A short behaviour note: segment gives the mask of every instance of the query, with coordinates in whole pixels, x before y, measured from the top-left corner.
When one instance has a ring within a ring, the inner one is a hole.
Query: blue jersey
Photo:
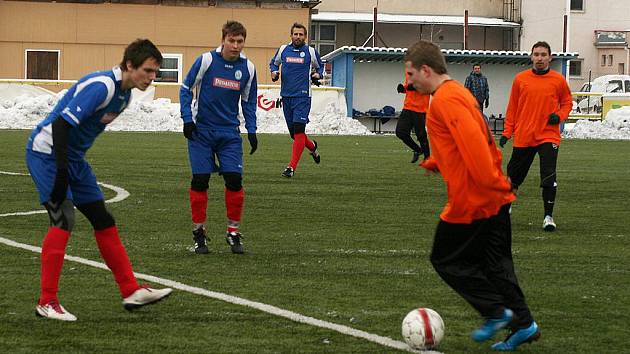
[[[60,115],[73,127],[70,131],[68,145],[68,160],[73,161],[82,160],[86,152],[93,144],[95,139],[128,105],[131,95],[131,90],[123,91],[121,87],[122,81],[122,70],[118,66],[109,71],[101,71],[92,73],[82,78],[70,88],[44,120],[35,127],[27,143],[27,149],[34,151],[51,155],[54,150],[52,134],[52,124]]]
[[[198,128],[217,130],[237,130],[240,124],[238,117],[240,100],[247,131],[251,133],[256,133],[257,82],[254,64],[242,54],[236,61],[226,61],[221,55],[221,46],[213,51],[205,53],[198,57],[188,73],[180,89],[180,98],[181,116],[184,122],[195,122]],[[193,100],[193,91],[196,87],[197,91],[196,100]]]
[[[279,71],[281,65],[281,96],[286,97],[311,97],[311,71],[317,71],[322,78],[323,74],[323,65],[319,53],[313,48],[305,44],[299,48],[295,48],[292,44],[287,44],[280,47],[270,62],[270,68],[271,72]]]

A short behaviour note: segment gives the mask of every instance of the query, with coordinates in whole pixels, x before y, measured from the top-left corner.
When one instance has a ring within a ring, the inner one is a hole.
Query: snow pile
[[[180,117],[180,106],[163,97],[149,102],[143,101],[133,101],[122,114],[108,126],[106,130],[119,131],[182,131],[183,122]],[[50,94],[33,97],[25,93],[9,99],[0,99],[0,129],[32,129],[53,109],[57,101],[65,94],[66,89],[55,95]],[[365,135],[372,134],[369,129],[358,121],[347,117],[334,104],[329,104],[323,111],[311,112],[310,122],[307,126],[307,133],[314,134],[347,135]],[[273,109],[268,112],[260,108],[257,112],[258,133],[287,133],[286,123],[281,109]],[[243,123],[241,131],[245,132]]]
[[[604,121],[598,121],[578,120],[570,130],[563,132],[563,138],[574,139],[602,139],[625,140],[630,140],[630,106],[624,106],[620,108],[611,110],[610,109]]]

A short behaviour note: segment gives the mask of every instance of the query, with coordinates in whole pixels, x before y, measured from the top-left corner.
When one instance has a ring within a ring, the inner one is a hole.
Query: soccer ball
[[[406,343],[413,349],[423,350],[424,349],[431,349],[437,347],[443,338],[445,330],[443,320],[437,312],[428,308],[419,308],[413,310],[406,315],[402,322],[402,335]]]

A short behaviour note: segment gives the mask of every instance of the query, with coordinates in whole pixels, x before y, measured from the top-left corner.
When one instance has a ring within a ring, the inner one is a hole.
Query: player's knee
[[[74,207],[71,200],[65,200],[59,205],[55,205],[49,202],[45,204],[49,216],[50,222],[51,227],[57,227],[70,232],[72,231],[75,223],[75,218]]]
[[[191,181],[191,189],[195,191],[199,191],[201,192],[205,191],[209,188],[209,184],[210,174],[193,174],[193,177]]]
[[[77,207],[81,212],[88,220],[92,226],[94,230],[102,230],[111,227],[115,225],[115,220],[106,208],[103,199],[95,202],[78,206]]]
[[[557,185],[556,178],[556,174],[557,173],[549,171],[551,172],[544,172],[541,176],[541,182],[540,186],[543,188],[556,187]]]
[[[305,130],[306,124],[302,123],[294,123],[294,129],[293,127],[294,134],[304,134],[305,132]]]
[[[409,132],[408,132],[403,129],[401,129],[397,127],[395,131],[395,134],[397,138],[401,139],[405,138],[405,137],[410,135]]]
[[[233,191],[240,191],[242,188],[242,175],[239,173],[224,173],[223,176],[225,183],[225,187],[230,190]]]

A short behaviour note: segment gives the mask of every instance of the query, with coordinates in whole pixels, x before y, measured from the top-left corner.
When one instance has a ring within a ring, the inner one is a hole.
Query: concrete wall
[[[568,51],[579,52],[579,58],[583,60],[581,77],[570,78],[569,83],[573,90],[577,90],[588,77],[589,70],[591,70],[593,78],[611,73],[617,73],[618,63],[626,63],[627,59],[623,49],[614,50],[615,61],[611,67],[601,67],[600,60],[601,54],[608,54],[610,50],[605,49],[601,52],[594,44],[595,39],[594,30],[622,31],[630,29],[630,5],[628,1],[610,0],[585,0],[585,12],[576,11],[570,12],[570,39]],[[532,44],[539,40],[544,40],[550,43],[553,51],[562,51],[563,25],[563,18],[566,8],[566,0],[525,0],[522,5],[523,31],[521,39],[521,50],[530,50]],[[545,11],[541,12],[542,7]]]
[[[444,15],[463,16],[464,10],[469,9],[469,16],[492,17],[502,17],[503,5],[503,0],[450,0],[436,1],[404,0],[378,0],[379,12],[393,14],[409,14]],[[320,11],[341,12],[371,12],[376,5],[377,0],[323,0],[317,7]]]
[[[309,23],[309,11],[297,5],[291,9],[286,4],[281,8],[228,8],[108,4],[78,4],[6,1],[0,0],[0,78],[11,79],[24,79],[24,58],[26,49],[51,49],[60,50],[60,79],[67,80],[77,79],[92,71],[108,69],[120,62],[125,46],[136,38],[150,38],[163,53],[183,54],[183,74],[184,76],[198,55],[221,44],[221,26],[230,19],[242,22],[248,30],[245,52],[257,67],[259,83],[271,83],[268,71],[268,62],[280,45],[289,41],[289,28],[294,22]],[[179,87],[159,87],[156,93],[157,97],[167,97],[177,101]]]

